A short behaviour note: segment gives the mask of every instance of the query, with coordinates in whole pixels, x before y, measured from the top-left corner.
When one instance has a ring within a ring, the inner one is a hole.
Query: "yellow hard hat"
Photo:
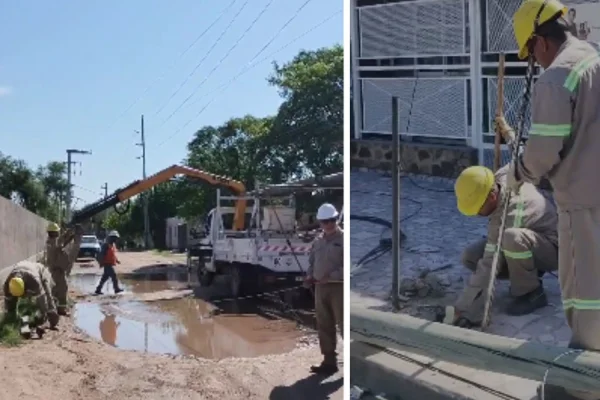
[[[460,212],[467,216],[474,216],[478,214],[483,206],[494,184],[495,180],[493,172],[488,168],[481,166],[473,166],[463,170],[457,179],[454,188],[457,201],[457,207]]]
[[[47,232],[60,232],[60,228],[58,224],[52,222],[48,224],[47,228]]]
[[[523,59],[528,58],[529,52],[527,44],[534,34],[536,18],[540,17],[537,22],[538,26],[550,20],[558,14],[563,15],[567,13],[568,8],[557,0],[525,0],[513,16],[513,24],[514,34],[518,45],[519,51],[518,58]]]
[[[20,277],[14,277],[10,279],[9,284],[9,292],[12,296],[17,297],[22,297],[25,291],[25,285],[23,279]]]

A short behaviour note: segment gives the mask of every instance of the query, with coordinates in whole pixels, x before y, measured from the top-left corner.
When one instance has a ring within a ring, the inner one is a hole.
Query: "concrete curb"
[[[484,371],[478,371],[470,368],[435,360],[428,359],[415,354],[397,352],[400,356],[405,355],[419,362],[415,363],[386,352],[381,351],[377,348],[362,342],[352,341],[350,345],[351,363],[351,382],[356,385],[366,387],[377,393],[385,393],[387,399],[408,400],[416,399],[439,400],[496,400],[505,399],[532,400],[537,399],[536,390],[539,383],[515,377]],[[472,384],[447,375],[449,374],[473,381]],[[437,370],[427,369],[423,364],[436,368]]]

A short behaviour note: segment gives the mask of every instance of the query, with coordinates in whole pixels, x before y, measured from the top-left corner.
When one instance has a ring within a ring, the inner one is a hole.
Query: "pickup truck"
[[[101,247],[99,241],[95,235],[83,235],[82,238],[80,248],[78,255],[78,258],[92,258],[97,259],[100,252]]]

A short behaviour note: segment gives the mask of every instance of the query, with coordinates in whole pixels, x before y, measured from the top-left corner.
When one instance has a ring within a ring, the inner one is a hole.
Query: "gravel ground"
[[[289,353],[251,358],[231,358],[215,361],[186,356],[155,355],[117,349],[90,338],[74,326],[70,318],[62,319],[58,332],[49,331],[42,340],[32,340],[17,348],[0,348],[0,386],[2,390],[1,398],[27,398],[31,400],[40,400],[167,399],[279,399],[290,400],[311,398],[316,399],[343,399],[343,380],[341,372],[324,380],[307,373],[309,366],[320,362],[322,356],[313,338],[303,338],[299,341],[298,348]],[[147,265],[177,263],[177,257],[152,253],[122,253],[118,273],[130,272]],[[100,273],[100,269],[93,266],[74,268],[73,273]],[[338,350],[342,354],[342,342]]]
[[[429,319],[433,317],[431,311],[433,306],[452,304],[463,288],[469,273],[460,263],[460,254],[465,246],[485,235],[487,223],[485,218],[468,218],[461,215],[456,209],[451,180],[418,176],[401,178],[401,228],[407,238],[401,249],[400,272],[401,278],[414,278],[424,271],[443,268],[431,273],[442,288],[441,297],[411,298],[402,311],[412,315]],[[557,278],[547,275],[543,282],[551,305],[528,316],[518,317],[507,317],[502,310],[509,299],[508,281],[498,281],[491,325],[488,331],[500,335],[562,346],[566,346],[571,335],[561,308],[560,291]],[[391,222],[392,199],[391,194],[391,180],[389,175],[373,171],[354,170],[351,176],[351,214],[383,218]],[[391,253],[387,253],[381,257],[353,270],[351,280],[351,303],[387,310],[391,307],[388,300],[392,285]],[[391,230],[373,223],[360,221],[351,218],[351,258],[354,265],[377,244],[381,238],[391,237]]]

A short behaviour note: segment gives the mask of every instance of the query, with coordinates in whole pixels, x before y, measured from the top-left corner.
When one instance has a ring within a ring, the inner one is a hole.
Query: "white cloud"
[[[6,96],[12,93],[12,91],[10,87],[6,87],[0,86],[0,97],[5,96]]]

